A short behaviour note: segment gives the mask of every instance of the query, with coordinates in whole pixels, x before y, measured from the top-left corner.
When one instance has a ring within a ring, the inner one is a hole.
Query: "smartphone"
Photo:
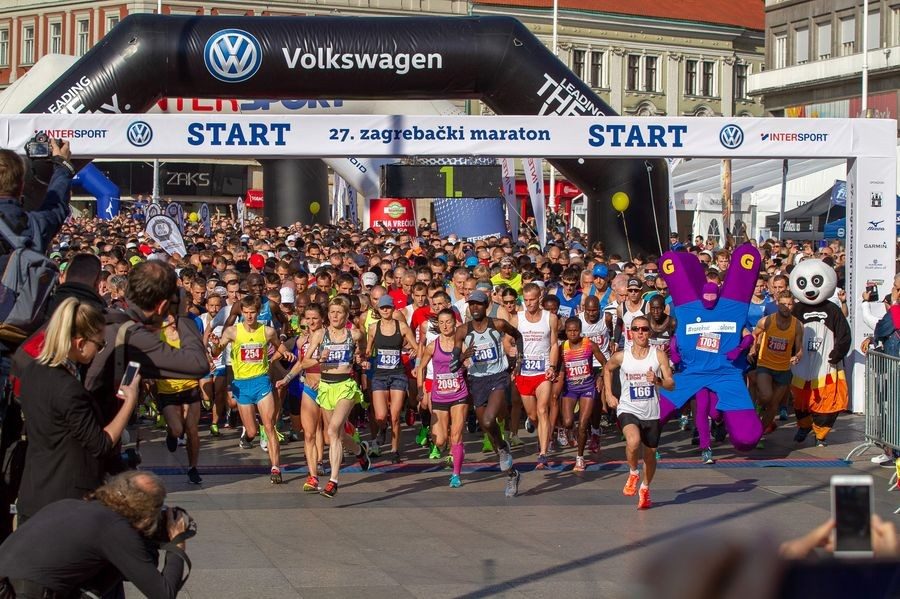
[[[834,556],[839,557],[872,557],[871,518],[874,506],[873,477],[868,475],[839,475],[831,477],[831,492],[832,516],[835,522],[835,545]]]
[[[869,293],[869,300],[867,300],[871,302],[875,302],[879,301],[879,294],[877,285],[873,283],[869,282],[866,287],[866,292]]]
[[[140,364],[134,361],[130,361],[127,366],[122,378],[117,395],[119,397],[123,397],[123,388],[129,386],[134,380],[140,369]]]

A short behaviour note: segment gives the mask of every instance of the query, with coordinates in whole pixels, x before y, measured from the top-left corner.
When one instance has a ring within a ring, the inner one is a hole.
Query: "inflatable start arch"
[[[517,20],[504,17],[430,17],[426,18],[165,16],[141,14],[127,17],[22,112],[31,113],[136,113],[148,111],[161,97],[311,99],[340,97],[347,99],[479,99],[500,115],[615,116],[614,112]],[[614,192],[624,191],[633,199],[625,216],[630,226],[632,250],[658,253],[658,239],[668,238],[668,176],[665,160],[603,159],[558,159],[551,162],[589,197],[589,236],[605,241],[609,251],[627,254],[622,226],[609,200]],[[276,224],[293,219],[291,207],[302,194],[300,178],[286,176],[267,192],[267,214]],[[625,148],[633,140],[623,137],[620,142]],[[656,222],[659,230],[647,225]]]

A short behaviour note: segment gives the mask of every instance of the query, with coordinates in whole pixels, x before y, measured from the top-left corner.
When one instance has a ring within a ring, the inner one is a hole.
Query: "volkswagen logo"
[[[744,134],[741,128],[737,125],[733,124],[729,124],[722,128],[719,135],[720,141],[723,146],[728,149],[735,149],[741,146],[744,140]]]
[[[227,29],[218,32],[211,36],[207,42],[204,51],[204,59],[207,70],[214,78],[227,83],[236,83],[248,80],[258,71],[262,61],[262,50],[258,41],[253,35],[238,29]]]
[[[150,126],[145,121],[135,121],[128,126],[127,131],[127,140],[134,146],[139,147],[143,147],[149,144],[153,137],[153,132]]]

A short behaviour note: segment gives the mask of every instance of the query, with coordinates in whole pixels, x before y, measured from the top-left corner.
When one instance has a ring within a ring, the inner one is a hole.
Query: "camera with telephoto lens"
[[[170,542],[168,527],[168,510],[172,510],[173,518],[176,522],[183,519],[185,523],[185,531],[181,533],[178,542],[191,538],[197,534],[197,524],[187,511],[182,508],[175,506],[172,507],[164,506],[160,512],[155,533],[152,538],[153,541],[161,545]]]
[[[25,145],[25,153],[29,159],[49,159],[52,155],[51,139],[46,133],[41,131],[36,133]]]

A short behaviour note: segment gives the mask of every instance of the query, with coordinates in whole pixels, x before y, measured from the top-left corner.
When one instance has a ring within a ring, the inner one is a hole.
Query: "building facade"
[[[750,75],[750,93],[759,96],[770,115],[788,117],[837,117],[850,118],[863,116],[897,118],[900,83],[900,4],[895,0],[868,0],[868,16],[864,17],[863,0],[765,0],[766,70]],[[862,115],[861,83],[864,55],[868,63],[868,115]]]

